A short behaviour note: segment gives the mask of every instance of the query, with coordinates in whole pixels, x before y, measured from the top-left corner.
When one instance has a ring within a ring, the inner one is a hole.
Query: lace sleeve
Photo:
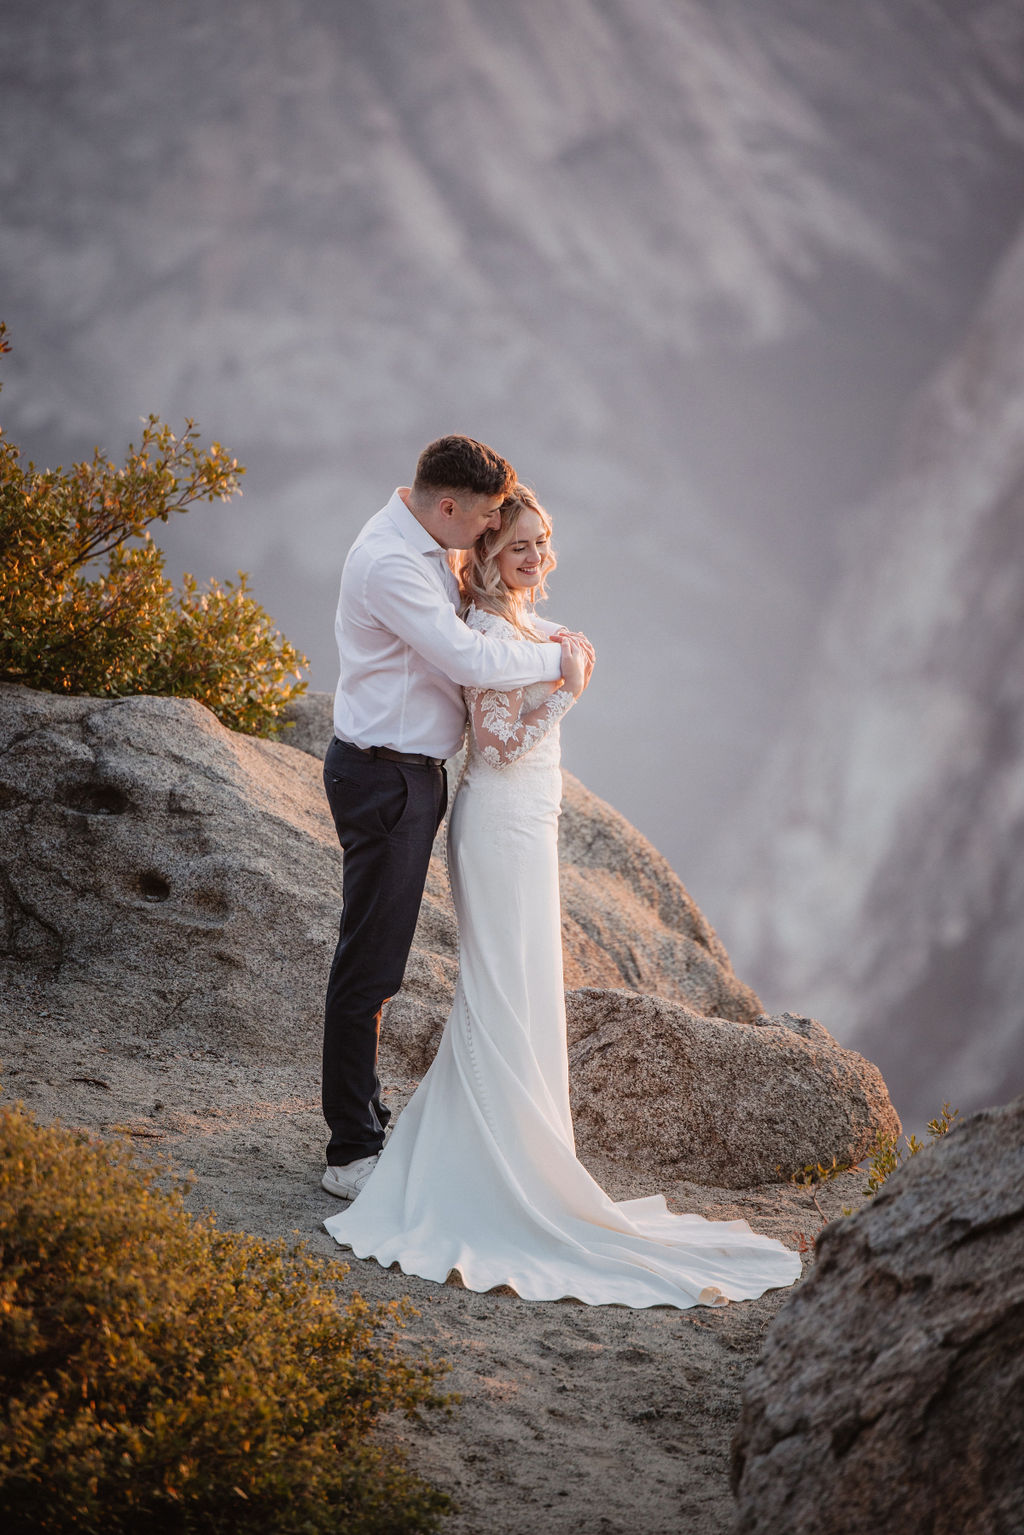
[[[538,707],[523,714],[524,689],[507,692],[485,689],[466,689],[465,696],[473,737],[481,757],[492,767],[502,768],[519,759],[537,745],[575,701],[571,691],[564,687],[554,690]]]

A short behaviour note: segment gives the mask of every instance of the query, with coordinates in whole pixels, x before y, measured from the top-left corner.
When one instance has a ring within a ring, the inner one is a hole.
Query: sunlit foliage
[[[187,574],[179,593],[164,572],[164,559],[148,528],[203,501],[225,501],[237,494],[243,470],[217,441],[204,450],[191,420],[179,436],[152,415],[121,467],[97,451],[91,461],[49,471],[22,465],[20,451],[0,429],[0,679],[48,691],[107,696],[144,693],[198,698],[231,728],[255,734],[272,734],[285,703],[306,689],[299,676],[308,661],[281,635],[248,589],[246,578],[201,587]],[[6,328],[0,323],[0,351],[7,351]]]
[[[383,1413],[444,1406],[436,1385],[444,1367],[404,1351],[396,1334],[409,1303],[371,1307],[356,1295],[343,1302],[333,1279],[345,1270],[318,1263],[301,1250],[219,1230],[213,1220],[190,1217],[179,1192],[162,1189],[155,1170],[139,1169],[127,1144],[98,1142],[59,1125],[42,1127],[18,1107],[0,1110],[0,1524],[23,1535],[74,1531],[89,1535],[168,1535],[172,1532],[381,1535],[436,1530],[449,1500],[406,1470],[395,1447],[377,1444],[371,1432]]]

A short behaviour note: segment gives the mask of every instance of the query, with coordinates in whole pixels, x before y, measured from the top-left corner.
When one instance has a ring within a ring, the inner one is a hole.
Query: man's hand
[[[562,675],[563,685],[572,693],[574,698],[579,698],[587,684],[586,657],[581,645],[575,636],[567,635],[560,640],[562,652]]]
[[[582,653],[585,675],[583,685],[584,689],[589,683],[596,659],[594,649],[591,643],[584,634],[568,630],[563,628],[553,633],[550,638],[555,642],[574,641]]]

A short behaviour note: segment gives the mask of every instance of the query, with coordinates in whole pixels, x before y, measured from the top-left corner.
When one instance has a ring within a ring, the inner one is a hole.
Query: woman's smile
[[[507,588],[514,590],[531,589],[539,584],[549,548],[549,530],[544,519],[531,508],[524,508],[517,519],[514,538],[496,557],[501,580]]]

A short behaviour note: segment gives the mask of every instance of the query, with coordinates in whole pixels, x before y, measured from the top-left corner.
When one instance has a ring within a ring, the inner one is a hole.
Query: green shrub
[[[298,674],[309,663],[279,632],[249,592],[243,572],[236,583],[212,581],[203,589],[188,575],[179,594],[164,573],[164,559],[147,528],[186,511],[197,501],[227,500],[239,492],[238,477],[245,472],[216,441],[205,451],[190,420],[180,438],[152,415],[147,418],[139,447],[131,446],[123,468],[96,452],[91,462],[44,471],[22,466],[19,450],[0,429],[0,678],[48,691],[106,696],[145,693],[198,698],[231,728],[255,734],[272,734],[285,704],[306,689]],[[9,348],[0,323],[0,352]]]
[[[179,1192],[162,1190],[155,1171],[137,1168],[126,1145],[98,1143],[59,1125],[41,1127],[19,1108],[0,1110],[0,1384],[4,1433],[0,1445],[0,1525],[19,1532],[83,1532],[100,1535],[257,1531],[270,1535],[345,1531],[347,1535],[387,1535],[436,1529],[449,1500],[404,1469],[398,1454],[367,1437],[382,1413],[444,1406],[436,1384],[445,1366],[401,1352],[396,1333],[409,1302],[370,1307],[356,1295],[343,1304],[327,1276],[339,1274],[297,1249],[219,1230],[211,1218],[196,1220],[185,1211]]]

